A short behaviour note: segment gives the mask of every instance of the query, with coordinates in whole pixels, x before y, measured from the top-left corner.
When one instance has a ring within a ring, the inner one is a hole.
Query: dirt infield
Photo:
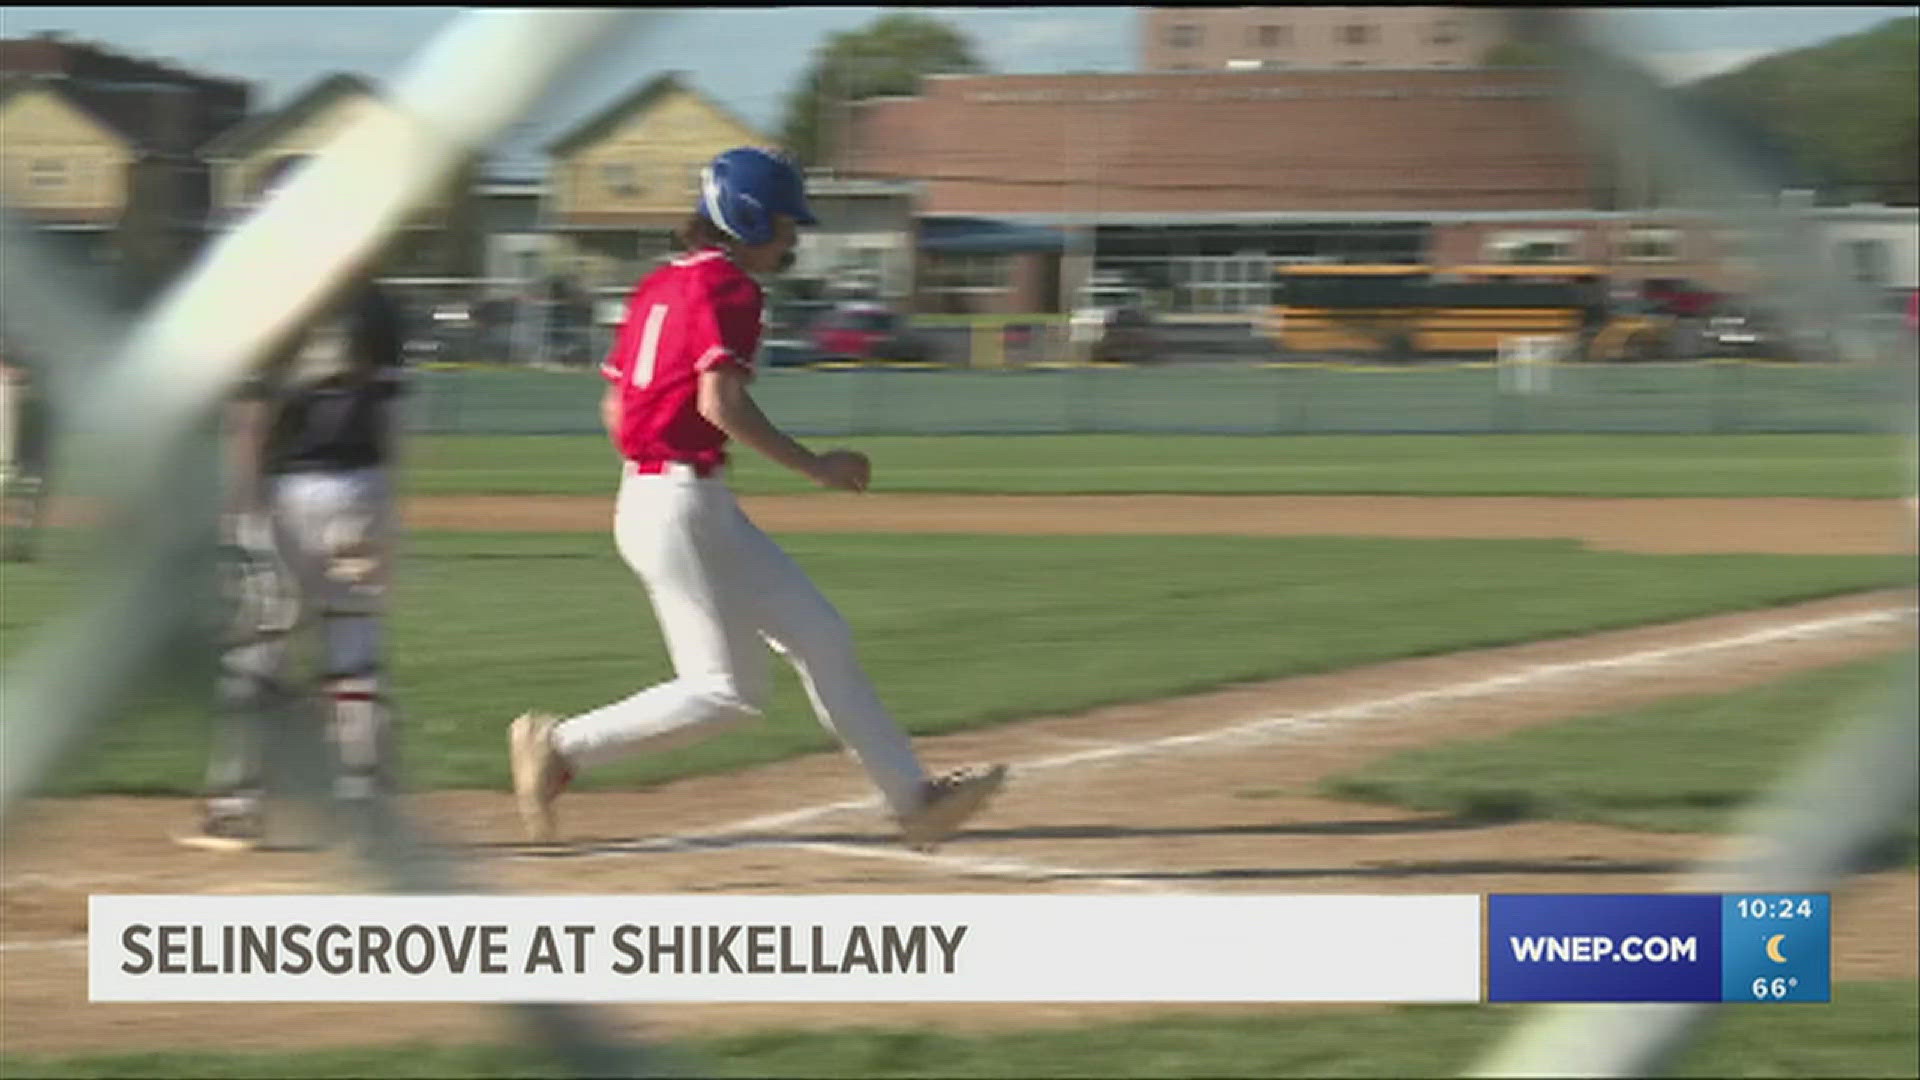
[[[522,847],[510,799],[499,792],[440,792],[413,803],[434,833],[476,857],[476,872],[490,884],[524,893],[1145,891],[1419,893],[1514,891],[1661,891],[1716,848],[1715,838],[1546,822],[1487,824],[1318,798],[1319,779],[1405,747],[1492,734],[1593,711],[1754,684],[1792,672],[1913,646],[1912,592],[1894,591],[1498,649],[1402,661],[924,739],[930,767],[987,759],[1014,763],[1010,789],[966,837],[929,856],[892,845],[874,810],[836,807],[868,792],[849,761],[824,754],[726,776],[691,778],[644,791],[583,793],[562,803],[567,843],[551,850]],[[167,839],[192,823],[193,805],[182,799],[96,798],[37,802],[8,849],[0,890],[0,1045],[18,1052],[211,1047],[261,1049],[424,1041],[505,1041],[497,1011],[465,1006],[91,1005],[85,1001],[85,898],[90,893],[349,891],[363,887],[339,856],[284,853],[221,855],[182,849]],[[1208,533],[1572,537],[1600,547],[1645,551],[1872,552],[1905,550],[1899,504],[1832,500],[1644,500],[1138,497],[998,498],[875,496],[746,499],[749,512],[771,530]],[[653,1036],[782,1025],[925,1024],[971,1029],[1114,1019],[1170,1006],[640,1006],[609,1011],[627,1028]],[[1901,869],[1867,875],[1836,895],[1834,976],[1838,980],[1916,977],[1920,877]],[[422,499],[406,509],[413,528],[605,529],[609,507],[600,499]]]

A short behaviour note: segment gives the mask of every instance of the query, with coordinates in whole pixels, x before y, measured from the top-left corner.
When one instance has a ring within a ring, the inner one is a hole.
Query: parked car
[[[833,360],[904,362],[926,362],[932,358],[932,346],[925,337],[914,332],[900,314],[882,305],[870,303],[851,303],[835,307],[814,323],[810,335],[814,348],[822,358]]]
[[[594,327],[585,314],[558,309],[548,314],[544,355],[548,362],[570,366],[588,366],[597,360]]]
[[[1729,306],[1718,309],[1708,318],[1705,334],[1707,350],[1710,356],[1724,358],[1769,358],[1779,353],[1778,336],[1757,312]]]
[[[1160,335],[1139,291],[1129,286],[1097,282],[1083,289],[1069,322],[1070,340],[1078,354],[1093,362],[1141,363],[1157,359],[1161,349]]]
[[[823,358],[810,335],[815,323],[835,306],[832,301],[803,300],[768,303],[764,311],[759,363],[768,367],[805,367]]]
[[[463,362],[472,361],[478,341],[478,329],[471,305],[458,301],[448,301],[431,305],[406,319],[403,351],[409,364]]]
[[[1642,297],[1661,313],[1679,319],[1702,318],[1722,302],[1724,298],[1717,293],[1687,279],[1665,278],[1653,278],[1642,282]]]

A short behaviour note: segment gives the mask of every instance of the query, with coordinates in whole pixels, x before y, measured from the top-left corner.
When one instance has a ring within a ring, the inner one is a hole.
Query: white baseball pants
[[[628,464],[618,494],[614,531],[619,552],[645,585],[668,646],[676,677],[618,702],[561,722],[555,733],[555,747],[572,766],[583,767],[636,752],[665,749],[703,739],[759,717],[771,693],[770,646],[795,666],[819,721],[854,755],[896,814],[918,807],[925,775],[908,738],[885,709],[857,659],[848,625],[797,564],[745,515],[720,477],[697,478],[689,467],[674,465],[661,475],[643,475]]]

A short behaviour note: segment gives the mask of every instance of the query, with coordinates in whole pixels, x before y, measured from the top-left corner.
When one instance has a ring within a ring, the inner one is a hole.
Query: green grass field
[[[1206,1017],[1183,1014],[1135,1022],[970,1036],[920,1029],[773,1030],[674,1043],[661,1055],[683,1075],[731,1077],[839,1077],[857,1080],[916,1077],[1095,1077],[1112,1078],[1457,1076],[1526,1013],[1518,1007],[1412,1006],[1278,1010],[1267,1016]],[[1724,1006],[1680,1058],[1673,1074],[1684,1077],[1911,1077],[1920,1069],[1920,983],[1839,983],[1831,1005]],[[377,1076],[399,1078],[561,1076],[555,1066],[521,1049],[418,1045],[324,1052],[256,1054],[201,1052],[69,1056],[7,1055],[0,1070],[7,1077],[107,1077],[304,1078]]]
[[[1895,583],[1911,568],[1897,557],[1656,556],[1586,551],[1572,541],[1416,541],[1366,538],[1088,537],[796,535],[783,542],[852,622],[866,664],[891,708],[913,732],[929,733],[1415,655],[1442,653],[1829,595]],[[572,713],[615,700],[668,676],[665,653],[643,593],[602,535],[428,534],[408,538],[392,620],[393,660],[410,777],[417,786],[504,786],[503,724],[528,707]],[[178,792],[195,788],[203,761],[206,669],[181,660],[168,668],[185,686],[152,689],[102,734],[100,752],[61,771],[58,791]],[[748,731],[594,773],[587,784],[631,784],[776,760],[829,747],[789,672],[778,664],[779,685],[768,722]],[[6,568],[0,647],[11,650],[67,583],[59,571],[31,564]]]
[[[1894,557],[1650,556],[1587,551],[1563,541],[1414,541],[1338,538],[879,536],[787,535],[782,541],[847,615],[882,694],[912,731],[929,733],[1413,655],[1440,653],[1805,599],[1911,580],[1911,563]],[[1899,492],[1892,442],[1872,436],[1193,437],[849,438],[874,455],[883,490],[1050,492],[1170,491],[1581,495],[1888,496]],[[391,628],[409,778],[413,787],[504,787],[503,723],[524,707],[583,710],[666,677],[666,658],[645,599],[604,535],[413,534],[407,538]],[[1282,1008],[1260,1018],[1175,1015],[1138,1023],[969,1036],[911,1029],[771,1030],[677,1043],[671,1051],[695,1076],[1398,1076],[1458,1073],[1523,1014],[1514,1007]],[[1727,1007],[1677,1070],[1691,1076],[1912,1076],[1917,1072],[1916,983],[1840,984],[1834,1006]],[[1680,739],[1660,760],[1686,770],[1703,804],[1649,805],[1650,778],[1620,776],[1620,743],[1525,752],[1534,769],[1547,759],[1582,768],[1579,803],[1626,819],[1708,821],[1802,748],[1775,709],[1764,732],[1746,741],[1739,704],[1704,718],[1662,712],[1604,736]],[[555,1076],[524,1049],[416,1045],[314,1052],[0,1056],[2,1076]],[[193,792],[204,764],[206,669],[177,657],[172,682],[148,686],[84,759],[64,768],[55,792]],[[420,438],[408,467],[414,493],[610,493],[613,458],[598,437]],[[792,677],[780,666],[770,720],[757,729],[595,773],[584,786],[631,786],[828,749]],[[74,582],[53,563],[0,569],[0,649],[9,655]],[[734,483],[745,492],[799,491],[801,485],[745,459]],[[1831,702],[1871,687],[1870,664],[1814,697]],[[1538,789],[1513,801],[1525,814],[1585,813],[1540,805]],[[1688,742],[1687,724],[1718,732],[1715,742]],[[1701,769],[1700,747],[1720,755]]]
[[[1030,435],[859,437],[808,440],[819,447],[845,444],[868,452],[875,462],[876,491],[1063,494],[1124,492],[1592,496],[1809,496],[1876,498],[1903,494],[1896,439],[1870,435],[1412,435],[1228,436]],[[618,458],[600,436],[418,436],[408,452],[405,483],[412,494],[611,494],[617,482]],[[812,491],[808,484],[749,452],[738,454],[732,482],[743,493]]]
[[[1910,562],[1898,558],[1590,553],[1571,542],[1130,536],[793,536],[780,538],[847,614],[884,698],[915,732],[935,732],[1266,678],[1813,598],[1910,580]],[[875,456],[882,489],[960,492],[1372,492],[1578,496],[1890,496],[1900,491],[1891,442],[1870,436],[1296,436],[1289,438],[1098,436],[924,437],[847,439]],[[409,535],[391,627],[412,786],[506,786],[500,726],[524,706],[572,711],[621,697],[667,674],[665,654],[641,591],[602,534]],[[692,1073],[731,1076],[1399,1076],[1458,1074],[1525,1012],[1513,1007],[1346,1007],[1276,1010],[1264,1017],[1191,1017],[977,1035],[924,1028],[769,1030],[675,1043],[669,1053]],[[1410,753],[1343,779],[1338,791],[1456,811],[1606,821],[1644,828],[1712,828],[1808,744],[1810,710],[1838,714],[1888,684],[1884,666],[1867,662],[1725,700],[1686,701],[1477,744]],[[1675,1068],[1679,1076],[1912,1076],[1920,1071],[1920,992],[1912,981],[1837,985],[1835,1005],[1727,1007]],[[523,1048],[415,1045],[314,1051],[3,1055],[3,1076],[539,1076],[558,1072]],[[204,766],[206,670],[181,660],[60,777],[59,793],[195,791]],[[435,436],[415,443],[408,481],[415,494],[612,493],[612,457],[599,438]],[[781,676],[768,724],[589,776],[585,786],[634,786],[830,748],[790,675]],[[10,655],[73,583],[55,563],[0,570],[0,648]],[[734,477],[738,490],[779,493],[802,487],[750,458]]]
[[[1840,665],[1778,679],[1740,691],[1673,698],[1640,708],[1580,717],[1487,739],[1462,740],[1401,751],[1324,782],[1325,790],[1339,796],[1488,819],[1562,819],[1658,831],[1714,832],[1729,826],[1735,812],[1780,779],[1781,775],[1843,722],[1892,706],[1896,680],[1911,671],[1911,657],[1898,655]]]

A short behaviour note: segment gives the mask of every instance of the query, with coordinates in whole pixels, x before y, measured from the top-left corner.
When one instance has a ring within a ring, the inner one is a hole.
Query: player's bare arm
[[[617,442],[623,413],[622,404],[622,393],[619,385],[608,385],[604,392],[600,404],[600,416],[605,430],[609,436]]]
[[[817,455],[775,427],[746,390],[747,375],[732,365],[722,365],[701,375],[697,405],[701,415],[729,436],[828,489],[864,491],[870,479],[870,465],[864,454],[840,449]]]

